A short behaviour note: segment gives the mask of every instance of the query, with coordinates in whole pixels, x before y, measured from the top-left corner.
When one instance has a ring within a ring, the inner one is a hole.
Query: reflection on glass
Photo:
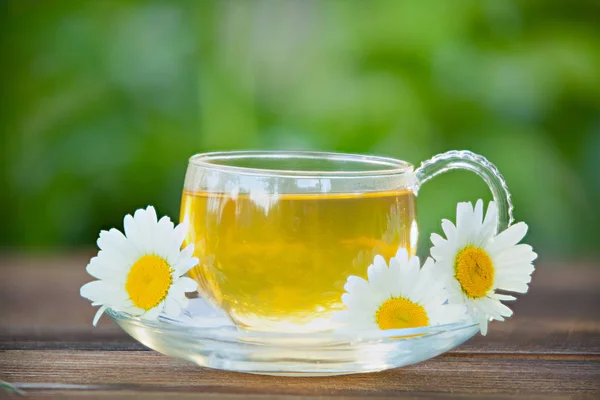
[[[201,291],[225,310],[240,324],[268,327],[270,323],[307,324],[319,318],[327,318],[332,312],[342,308],[341,298],[344,283],[349,275],[364,276],[374,254],[381,254],[388,260],[401,246],[413,251],[411,244],[411,228],[415,217],[414,194],[408,190],[360,193],[261,194],[228,194],[200,191],[184,191],[182,205],[182,219],[189,219],[191,226],[187,241],[196,244],[196,254],[202,262],[190,274],[201,283]]]

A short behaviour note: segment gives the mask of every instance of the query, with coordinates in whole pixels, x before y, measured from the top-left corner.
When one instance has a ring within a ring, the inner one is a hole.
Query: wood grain
[[[593,398],[600,395],[600,268],[590,265],[556,268],[541,266],[535,274],[530,293],[514,304],[515,316],[504,323],[492,323],[487,337],[477,336],[456,350],[418,365],[379,373],[325,378],[279,378],[232,373],[201,368],[172,359],[146,349],[125,334],[106,317],[95,329],[90,324],[95,311],[79,294],[79,287],[91,279],[84,271],[90,252],[73,255],[28,257],[0,255],[0,268],[4,279],[0,280],[0,378],[25,391],[29,395],[58,397],[67,396],[176,398],[192,396],[213,399],[270,398],[394,398],[399,395],[414,398],[450,396],[454,398],[478,396],[529,398],[540,396],[544,398],[575,395]]]
[[[41,388],[43,383],[48,388],[59,387],[63,385],[108,389],[151,387],[223,393],[265,393],[279,395],[349,395],[353,396],[384,395],[416,391],[420,392],[510,394],[577,393],[590,394],[597,390],[600,382],[600,356],[557,357],[553,359],[495,356],[479,357],[463,356],[459,357],[445,356],[413,366],[379,373],[325,378],[288,378],[250,375],[199,368],[152,352],[125,351],[121,352],[85,351],[42,351],[12,350],[3,352],[2,373],[8,382],[19,382],[18,387],[27,390],[34,374],[36,387]]]

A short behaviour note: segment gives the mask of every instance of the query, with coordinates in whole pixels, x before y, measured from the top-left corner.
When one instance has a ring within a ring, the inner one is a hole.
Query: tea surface
[[[226,310],[237,323],[268,329],[278,329],[318,322],[317,318],[329,318],[332,312],[344,308],[341,298],[348,275],[366,276],[367,268],[377,253],[389,260],[401,246],[414,253],[416,240],[414,193],[405,190],[372,193],[279,195],[275,198],[258,198],[239,194],[235,199],[227,195],[202,192],[183,192],[181,219],[191,221],[186,243],[195,243],[195,254],[201,261],[189,274],[199,282],[201,293]],[[411,228],[414,224],[415,228],[411,242]]]

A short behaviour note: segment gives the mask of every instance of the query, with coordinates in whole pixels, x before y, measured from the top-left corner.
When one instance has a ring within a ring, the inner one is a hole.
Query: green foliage
[[[596,206],[600,201],[600,37],[595,16],[600,15],[600,2],[496,1],[198,1],[46,2],[16,0],[5,2],[0,18],[3,100],[0,119],[5,140],[2,245],[32,247],[90,245],[100,230],[120,225],[124,214],[147,204],[155,204],[160,212],[177,217],[187,157],[201,151],[239,149],[311,149],[388,155],[416,163],[448,149],[468,149],[487,156],[504,174],[514,195],[517,218],[530,223],[529,241],[546,254],[562,255],[596,253],[600,219]],[[422,245],[428,242],[429,231],[438,231],[441,217],[453,217],[455,202],[490,197],[483,183],[467,173],[451,173],[424,186],[419,199]]]

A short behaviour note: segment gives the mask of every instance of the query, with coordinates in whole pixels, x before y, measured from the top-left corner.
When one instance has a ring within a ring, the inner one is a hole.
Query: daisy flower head
[[[482,200],[478,200],[474,208],[471,202],[458,203],[456,225],[447,220],[443,220],[442,225],[446,238],[436,234],[431,235],[432,246],[431,254],[440,270],[446,277],[446,286],[450,303],[466,305],[468,312],[479,322],[482,335],[486,335],[488,321],[493,320],[503,321],[505,317],[511,317],[512,311],[502,301],[516,300],[513,296],[497,293],[498,290],[520,293],[527,292],[534,267],[532,263],[537,257],[531,246],[519,243],[527,232],[528,227],[523,221],[513,225],[496,235],[498,211],[495,202],[490,202],[484,219]]]
[[[127,214],[124,219],[124,234],[116,229],[101,232],[97,243],[100,250],[96,256],[92,258],[86,268],[87,272],[98,280],[87,283],[81,287],[80,294],[91,301],[94,306],[101,306],[93,320],[94,327],[104,311],[108,308],[150,320],[155,320],[162,311],[171,316],[176,316],[189,304],[184,292],[191,292],[197,290],[197,283],[184,275],[199,262],[192,256],[193,245],[189,245],[181,251],[181,246],[187,231],[187,223],[182,223],[176,227],[166,215],[158,221],[155,209],[151,205],[144,209],[138,209],[133,216]]]
[[[377,329],[384,330],[422,327],[456,322],[466,317],[464,305],[447,304],[447,297],[444,288],[444,280],[436,279],[433,260],[429,258],[421,269],[419,257],[414,256],[410,257],[405,249],[401,248],[390,261],[389,266],[381,255],[375,256],[373,264],[367,270],[368,280],[355,276],[348,277],[345,287],[346,292],[342,296],[342,300],[348,309],[334,313],[333,320],[357,330],[368,330]]]

